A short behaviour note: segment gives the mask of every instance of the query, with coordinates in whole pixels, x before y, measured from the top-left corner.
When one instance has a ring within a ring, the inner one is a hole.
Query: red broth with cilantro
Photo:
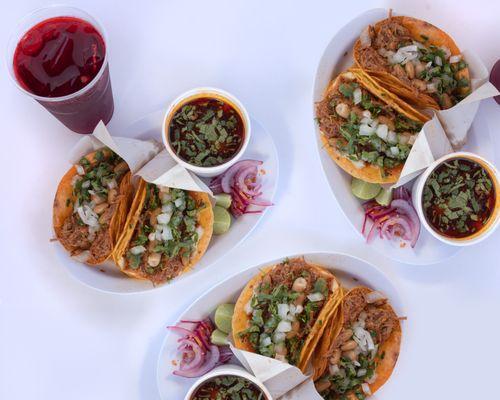
[[[477,162],[470,159],[458,158],[448,160],[437,167],[427,179],[423,192],[422,205],[427,221],[436,231],[445,236],[455,238],[463,238],[473,235],[481,230],[489,221],[494,211],[496,200],[496,192],[493,179],[485,168]]]
[[[267,398],[261,390],[256,385],[245,378],[233,375],[226,375],[212,378],[204,382],[200,387],[196,389],[195,393],[191,396],[191,400],[267,400]]]
[[[202,167],[211,167],[221,165],[232,159],[239,151],[243,144],[245,136],[245,126],[239,112],[230,104],[218,98],[202,97],[187,102],[177,109],[170,122],[168,130],[168,136],[171,147],[181,159],[192,165]]]

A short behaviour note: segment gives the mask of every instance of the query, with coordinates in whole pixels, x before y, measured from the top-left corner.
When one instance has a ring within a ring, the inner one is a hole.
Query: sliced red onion
[[[199,366],[193,369],[179,370],[174,371],[173,374],[179,376],[190,378],[199,377],[205,374],[210,371],[215,367],[216,367],[219,361],[220,353],[218,347],[215,345],[211,345],[209,351],[208,358],[205,358],[205,361]]]
[[[412,205],[409,191],[403,187],[399,187],[393,191],[393,199],[389,206],[382,206],[373,201],[369,201],[363,204],[365,211],[365,217],[362,228],[362,234],[364,235],[366,231],[367,220],[371,220],[373,224],[367,236],[367,242],[371,243],[375,237],[378,230],[380,238],[385,238],[392,241],[397,235],[404,240],[408,241],[413,248],[418,240],[420,232],[420,222],[416,212]]]
[[[262,161],[256,160],[244,160],[236,163],[227,170],[223,175],[221,181],[221,185],[224,192],[230,194],[231,192],[231,183],[234,177],[240,170],[245,169],[249,167],[256,167],[262,164]]]

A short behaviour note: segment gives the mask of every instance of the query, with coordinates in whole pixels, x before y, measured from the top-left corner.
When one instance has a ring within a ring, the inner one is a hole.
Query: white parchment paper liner
[[[488,80],[488,71],[479,58],[474,53],[464,50],[463,55],[468,64],[471,78],[472,93],[452,108],[435,112],[434,117],[424,125],[415,142],[405,163],[399,179],[392,187],[397,187],[408,182],[417,176],[435,160],[460,148],[466,143],[468,130],[469,130],[477,112],[481,100],[496,96],[500,93]]]
[[[101,121],[96,127],[91,135],[86,135],[79,140],[70,152],[70,163],[77,164],[82,157],[102,147],[108,147],[126,161],[132,173],[135,173],[158,153],[161,147],[157,141],[153,140],[145,141],[131,138],[119,137],[112,137],[103,122]]]
[[[93,133],[80,139],[70,152],[70,162],[74,164],[78,163],[83,156],[103,147],[108,147],[116,153],[126,161],[132,173],[143,178],[146,181],[158,185],[187,190],[205,192],[213,195],[210,190],[196,175],[192,174],[184,168],[176,163],[166,150],[160,151],[161,147],[160,143],[153,139],[145,141],[131,138],[111,136],[102,120],[96,127]]]
[[[205,192],[212,196],[212,192],[202,180],[180,165],[174,160],[165,149],[158,154],[135,174],[140,176],[147,182],[162,186],[192,191]]]
[[[233,353],[243,366],[266,386],[274,399],[287,400],[301,400],[305,399],[312,400],[322,400],[322,398],[315,389],[314,384],[310,376],[304,374],[296,367],[265,356],[237,349],[231,345],[231,349]]]

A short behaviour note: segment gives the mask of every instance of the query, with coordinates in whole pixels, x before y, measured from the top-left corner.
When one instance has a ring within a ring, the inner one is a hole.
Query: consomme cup
[[[234,96],[227,92],[220,89],[208,87],[200,87],[188,91],[182,94],[173,101],[167,109],[164,118],[162,130],[162,139],[167,150],[177,163],[189,170],[202,177],[213,177],[222,173],[235,163],[240,160],[246,149],[250,140],[251,132],[251,125],[249,116],[246,110],[240,101]],[[175,114],[181,107],[190,102],[200,98],[212,98],[220,100],[232,106],[240,116],[244,125],[244,135],[243,142],[238,152],[229,160],[222,164],[216,166],[208,167],[195,166],[185,161],[177,155],[171,145],[169,135],[169,130],[170,124]]]
[[[481,156],[467,152],[455,152],[444,156],[432,163],[417,179],[412,190],[412,201],[421,222],[421,223],[430,234],[439,240],[447,244],[457,246],[467,246],[475,244],[485,239],[492,234],[499,224],[500,220],[500,176],[495,166]],[[492,214],[485,225],[481,229],[469,236],[461,238],[455,238],[441,234],[430,225],[426,218],[422,203],[424,186],[432,172],[444,162],[455,158],[463,158],[477,163],[483,167],[488,173],[492,180],[495,194],[495,205]]]
[[[196,391],[202,384],[211,379],[216,377],[229,375],[236,376],[243,378],[251,382],[257,386],[263,393],[265,397],[261,400],[273,400],[272,396],[262,382],[261,382],[254,376],[249,373],[243,368],[237,365],[230,364],[226,364],[218,367],[214,369],[197,380],[193,385],[185,396],[184,400],[191,400]]]

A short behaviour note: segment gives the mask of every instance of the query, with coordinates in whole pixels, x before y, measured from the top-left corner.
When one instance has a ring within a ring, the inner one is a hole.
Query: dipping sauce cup
[[[91,133],[101,119],[106,125],[113,115],[114,105],[109,71],[105,32],[99,23],[86,12],[77,8],[65,6],[50,6],[35,11],[25,17],[11,35],[7,49],[7,65],[13,81],[20,90],[37,101],[72,131],[79,133]]]

